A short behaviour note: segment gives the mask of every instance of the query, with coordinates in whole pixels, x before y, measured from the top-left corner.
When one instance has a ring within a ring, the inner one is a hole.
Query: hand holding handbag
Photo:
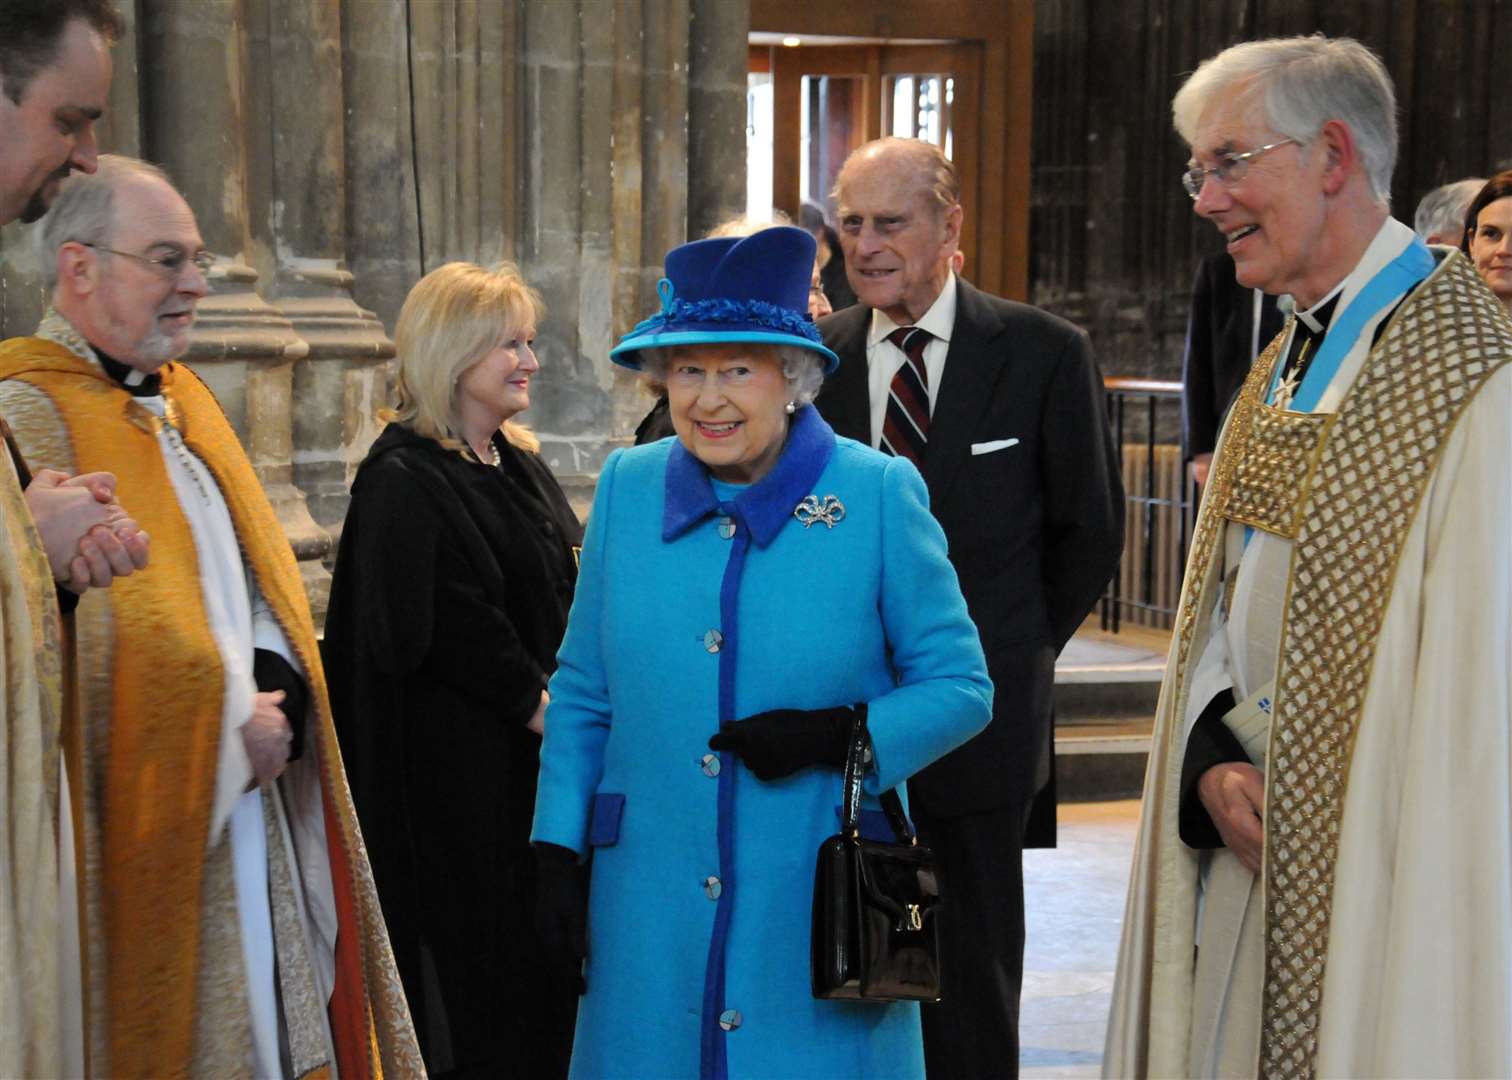
[[[937,920],[940,897],[936,862],[931,850],[919,844],[895,790],[886,791],[879,799],[897,839],[890,843],[863,839],[860,832],[860,805],[867,739],[864,709],[855,710],[845,768],[842,830],[822,843],[818,853],[812,915],[811,958],[812,991],[814,998],[886,1002],[906,1000],[936,1002],[940,1000],[940,959]]]

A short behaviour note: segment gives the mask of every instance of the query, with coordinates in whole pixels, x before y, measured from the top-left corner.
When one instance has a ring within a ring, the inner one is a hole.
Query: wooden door
[[[977,249],[979,214],[979,126],[972,106],[980,97],[980,47],[973,42],[920,45],[817,45],[752,49],[751,71],[770,71],[773,85],[773,205],[798,221],[804,199],[822,206],[833,224],[836,210],[831,194],[836,175],[848,154],[863,143],[887,134],[927,138],[943,148],[959,168],[966,221],[961,243],[970,276]],[[956,122],[963,113],[971,122]]]

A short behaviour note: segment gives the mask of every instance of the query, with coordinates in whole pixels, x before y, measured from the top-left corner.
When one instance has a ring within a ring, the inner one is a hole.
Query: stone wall
[[[100,130],[102,147],[164,164],[190,202],[217,262],[188,361],[213,387],[238,431],[301,560],[316,608],[323,608],[327,561],[345,513],[348,483],[378,428],[375,413],[386,399],[394,347],[389,334],[405,294],[420,275],[451,260],[516,261],[549,307],[536,344],[543,368],[527,419],[541,437],[545,459],[581,501],[609,450],[627,441],[649,402],[606,357],[613,340],[652,308],[664,251],[744,207],[746,0],[117,0],[130,26],[118,48],[110,113]],[[30,333],[44,306],[35,257],[22,227],[0,229],[0,337]]]

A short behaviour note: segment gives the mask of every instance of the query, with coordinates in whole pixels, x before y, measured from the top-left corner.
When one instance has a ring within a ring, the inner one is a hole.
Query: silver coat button
[[[718,776],[720,772],[720,761],[717,755],[712,753],[706,753],[700,760],[701,769],[705,775],[712,778]]]
[[[724,639],[722,633],[717,629],[711,629],[704,634],[703,643],[706,651],[712,654],[718,653]]]
[[[709,899],[713,900],[717,900],[720,896],[722,892],[722,884],[718,878],[714,876],[709,876],[703,881],[703,886]]]
[[[736,533],[736,525],[734,519],[728,516],[721,516],[718,520],[718,531],[721,538],[728,540],[733,538]]]
[[[726,1031],[732,1031],[737,1029],[741,1026],[742,1020],[742,1015],[737,1009],[729,1009],[720,1014],[719,1023],[722,1029]]]

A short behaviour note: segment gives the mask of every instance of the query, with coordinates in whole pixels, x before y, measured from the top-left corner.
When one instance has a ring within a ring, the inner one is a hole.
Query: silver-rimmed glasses
[[[1210,174],[1227,187],[1239,182],[1244,178],[1251,160],[1288,143],[1301,144],[1296,140],[1288,137],[1243,153],[1230,153],[1220,156],[1217,165],[1209,169],[1194,165],[1182,174],[1182,183],[1190,198],[1196,201],[1207,178]]]
[[[202,249],[191,254],[181,249],[171,248],[160,254],[148,256],[122,251],[97,244],[80,241],[81,245],[100,251],[131,259],[157,269],[166,274],[176,278],[182,273],[186,263],[191,263],[207,278],[216,261],[215,256],[207,250]]]

